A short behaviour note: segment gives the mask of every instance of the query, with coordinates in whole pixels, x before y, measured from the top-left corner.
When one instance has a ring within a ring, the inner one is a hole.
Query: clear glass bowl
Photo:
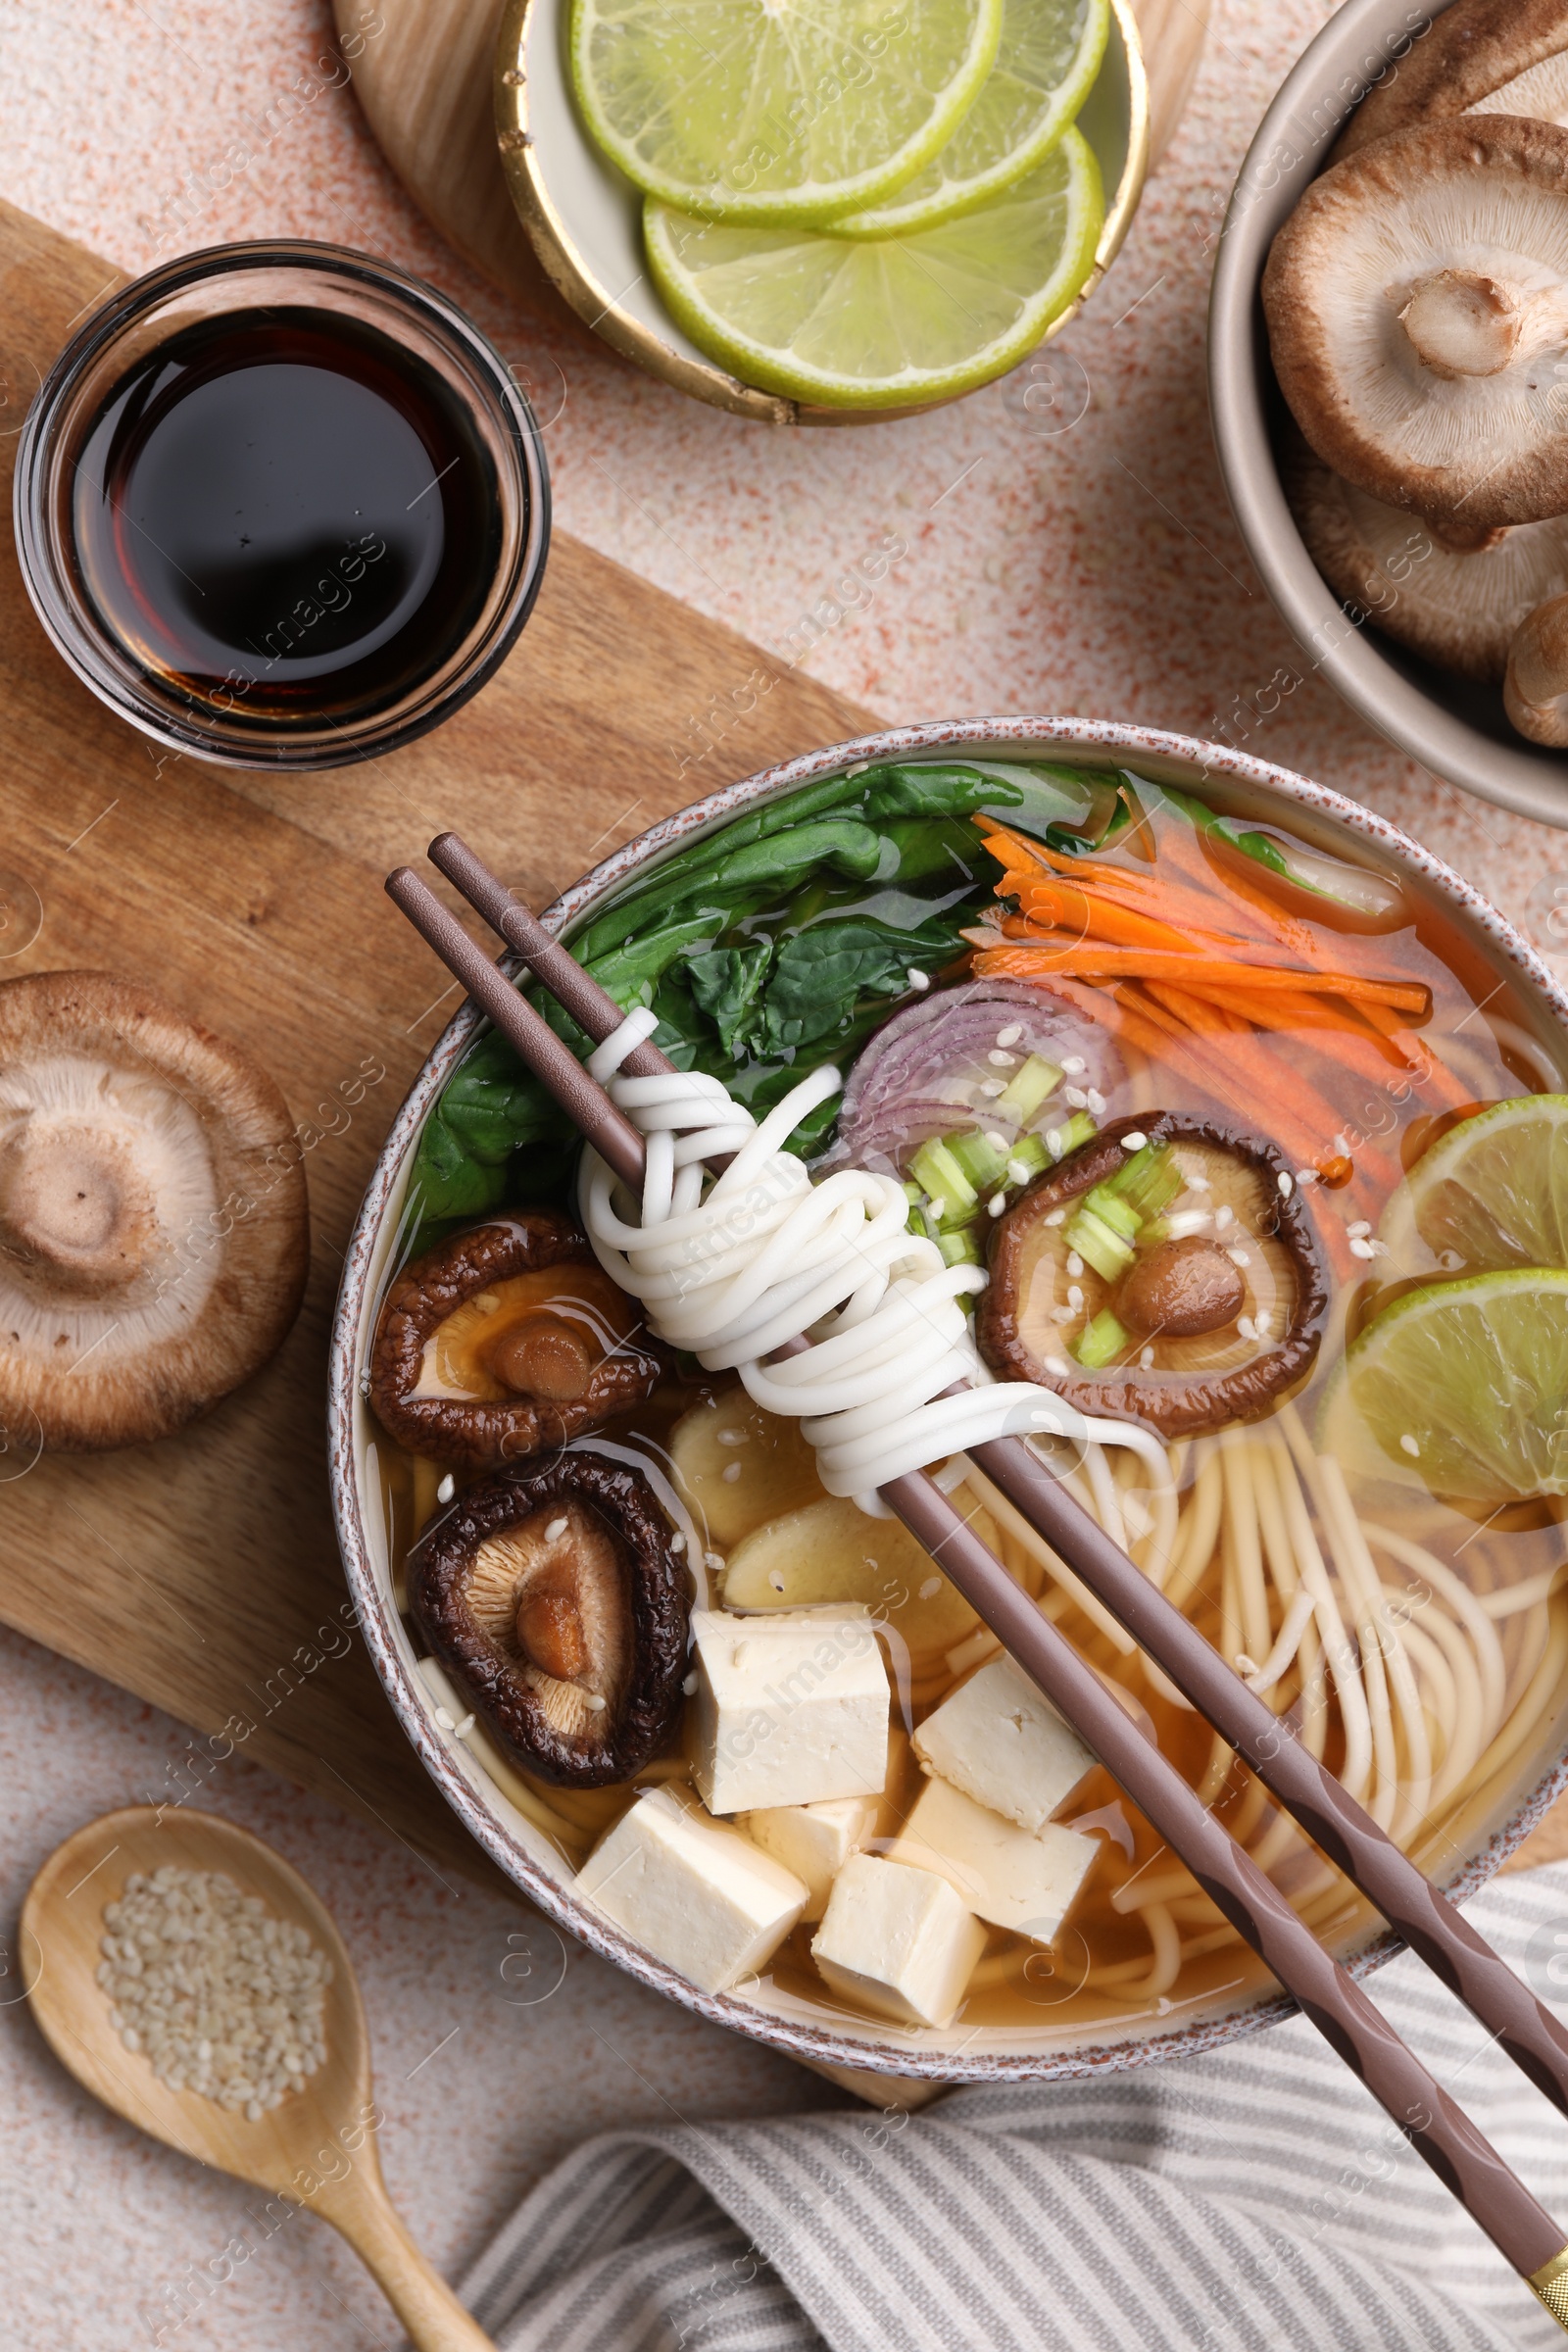
[[[19,442],[14,500],[15,532],[23,576],[45,631],[77,676],[112,710],[166,747],[228,765],[258,769],[320,770],[385,753],[430,730],[473,695],[499,665],[528,618],[542,577],[550,530],[549,484],[539,429],[526,398],[492,346],[465,315],[428,286],[353,250],[299,240],[222,246],[183,258],[133,282],[90,316],[61,354],[33,402]],[[149,353],[182,331],[238,314],[273,309],[337,315],[378,334],[436,378],[476,450],[489,514],[490,574],[458,635],[345,712],[247,709],[246,690],[185,677],[111,624],[89,585],[74,521],[76,470],[85,444],[118,385]]]

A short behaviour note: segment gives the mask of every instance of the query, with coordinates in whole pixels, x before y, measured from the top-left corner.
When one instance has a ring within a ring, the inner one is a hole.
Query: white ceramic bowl
[[[708,404],[772,423],[872,424],[921,410],[835,408],[797,401],[740,381],[699,349],[667,314],[646,270],[640,193],[589,139],[573,96],[565,55],[567,0],[508,0],[497,46],[495,91],[498,139],[512,198],[544,270],[588,326],[640,368]],[[1100,162],[1106,208],[1092,273],[1073,304],[1052,322],[1041,341],[1051,341],[1075,318],[1119,251],[1141,196],[1148,166],[1150,105],[1141,42],[1130,0],[1113,0],[1106,56],[1077,122]]]
[[[1272,240],[1310,181],[1323,170],[1339,130],[1371,81],[1408,47],[1447,0],[1427,12],[1404,0],[1348,0],[1299,58],[1262,121],[1236,182],[1220,242],[1209,307],[1208,367],[1212,425],[1220,466],[1240,532],[1262,582],[1315,672],[1319,669],[1366,721],[1425,766],[1484,800],[1554,826],[1568,826],[1568,758],[1528,742],[1507,724],[1500,691],[1451,678],[1364,624],[1358,627],[1321,575],[1301,540],[1281,485],[1273,437],[1285,413],[1270,362],[1258,286]]]
[[[1080,2076],[1200,2051],[1283,2015],[1289,2007],[1267,1981],[1185,2005],[1177,2022],[1144,2020],[1098,2038],[1054,2025],[1044,2003],[1038,2029],[905,2032],[760,1985],[714,1996],[703,1994],[576,1898],[561,1856],[440,1725],[394,1599],[381,1495],[372,1450],[380,1440],[364,1396],[378,1301],[399,1248],[404,1194],[418,1132],[481,1022],[466,1005],[443,1034],[398,1113],[367,1192],[346,1259],[330,1356],[329,1430],[334,1507],[346,1571],[370,1654],[403,1728],[431,1778],[477,1842],[531,1899],[582,1942],[692,2010],[815,2064],[952,2082]],[[613,854],[556,902],[543,919],[568,941],[609,893],[752,804],[773,800],[854,762],[927,757],[1062,758],[1114,769],[1125,761],[1150,777],[1197,789],[1224,811],[1288,825],[1312,844],[1412,876],[1513,990],[1510,1013],[1538,1036],[1548,1060],[1568,1071],[1568,998],[1514,930],[1460,877],[1376,814],[1290,771],[1191,739],[1136,727],[1072,719],[999,718],[937,723],[878,733],[823,750],[734,784],[665,820]],[[1483,1883],[1530,1830],[1568,1779],[1568,1687],[1562,1690],[1541,1747],[1522,1759],[1508,1788],[1456,1824],[1450,1892],[1464,1895]],[[1377,1965],[1396,1948],[1392,1938],[1364,1930],[1341,1953],[1359,1971]]]

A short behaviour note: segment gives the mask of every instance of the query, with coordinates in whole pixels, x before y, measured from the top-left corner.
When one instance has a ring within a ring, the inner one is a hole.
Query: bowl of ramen
[[[1137,727],[1017,718],[903,728],[835,747],[735,784],[656,826],[570,888],[545,919],[700,1090],[798,1216],[877,1187],[893,1239],[942,1291],[975,1380],[1031,1381],[1063,1401],[1072,1438],[1037,1437],[1078,1498],[1432,1878],[1459,1895],[1485,1881],[1568,1780],[1568,1001],[1519,937],[1459,876],[1375,814],[1304,778],[1216,747]],[[667,1235],[651,1253],[631,1203],[482,1019],[466,1007],[434,1050],[388,1135],[350,1248],[334,1335],[330,1407],[335,1512],[349,1581],[383,1687],[426,1770],[483,1850],[573,1936],[690,2008],[813,2063],[949,2081],[1081,2075],[1200,2050],[1285,2013],[1276,1984],[902,1526],[863,1507],[884,1477],[846,1374],[832,1446],[791,1417],[735,1288],[761,1222],[666,1157]],[[1064,1630],[1338,1956],[1364,1970],[1395,1948],[1381,1923],[961,1451],[929,1464],[1040,1607]],[[816,1260],[800,1247],[772,1275],[809,1305]]]

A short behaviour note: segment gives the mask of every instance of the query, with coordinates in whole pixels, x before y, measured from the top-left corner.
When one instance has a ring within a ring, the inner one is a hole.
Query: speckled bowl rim
[[[328,1400],[329,1473],[334,1515],[347,1580],[370,1658],[406,1735],[435,1786],[479,1846],[538,1907],[586,1947],[694,2013],[813,2065],[943,2082],[995,2082],[1084,2078],[1201,2054],[1296,2013],[1287,1995],[1252,1996],[1228,2013],[1095,2048],[974,2052],[847,2034],[760,2009],[734,1995],[703,1993],[556,1884],[474,1790],[435,1728],[429,1696],[404,1660],[396,1612],[379,1589],[362,1512],[356,1475],[356,1420],[365,1409],[356,1381],[361,1326],[370,1295],[377,1240],[418,1131],[455,1065],[484,1020],[466,1003],[438,1040],[392,1124],[369,1183],[348,1247],[331,1339]],[[851,764],[947,753],[998,758],[1107,752],[1130,763],[1152,759],[1275,793],[1286,803],[1335,821],[1412,872],[1473,923],[1499,963],[1509,964],[1568,1036],[1568,995],[1513,927],[1452,868],[1375,812],[1288,769],[1196,739],[1139,726],[1068,717],[996,716],[878,730],[770,767],[697,801],[617,849],[557,899],[542,918],[558,934],[652,860],[754,804],[776,799]],[[1568,1783],[1568,1746],[1504,1824],[1445,1885],[1453,1900],[1474,1894],[1518,1846]],[[1352,1974],[1364,1977],[1403,1947],[1387,1932],[1347,1958]]]
[[[1353,624],[1305,547],[1284,493],[1268,429],[1265,395],[1270,369],[1259,285],[1272,240],[1309,182],[1323,170],[1334,141],[1379,60],[1393,61],[1396,44],[1419,36],[1451,1],[1347,0],[1303,52],[1277,93],[1248,151],[1228,206],[1212,278],[1207,328],[1207,372],[1214,448],[1238,530],[1264,588],[1315,673],[1319,669],[1355,712],[1404,754],[1477,798],[1556,828],[1568,827],[1568,762],[1523,741],[1495,740],[1440,702],[1404,672],[1373,628]]]

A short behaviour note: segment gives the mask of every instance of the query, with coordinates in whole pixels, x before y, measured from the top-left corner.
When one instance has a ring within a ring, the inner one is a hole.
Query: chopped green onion
[[[970,1180],[943,1139],[932,1139],[920,1147],[909,1162],[909,1173],[934,1202],[942,1202],[944,1216],[972,1210],[978,1201],[978,1189]]]
[[[1062,1070],[1031,1053],[995,1102],[995,1112],[1001,1118],[1022,1127],[1034,1116],[1062,1080]]]
[[[1004,1170],[1008,1154],[1005,1139],[991,1140],[984,1131],[970,1130],[941,1138],[942,1144],[980,1193],[992,1189]]]
[[[945,1264],[951,1266],[960,1263],[981,1264],[984,1259],[973,1225],[958,1229],[940,1233],[937,1237],[937,1244]]]
[[[1102,1221],[1092,1209],[1084,1205],[1066,1224],[1062,1236],[1069,1249],[1077,1251],[1105,1282],[1115,1282],[1133,1261],[1135,1253],[1129,1242]]]
[[[1009,1182],[1019,1185],[1028,1183],[1051,1164],[1050,1156],[1039,1134],[1032,1133],[1018,1139],[1009,1152],[1005,1172]]]
[[[1112,1182],[1103,1182],[1095,1186],[1084,1196],[1080,1212],[1089,1211],[1120,1238],[1130,1242],[1136,1238],[1144,1222],[1139,1210],[1116,1191]]]
[[[1082,1332],[1075,1351],[1079,1362],[1085,1369],[1096,1370],[1106,1367],[1133,1345],[1132,1336],[1112,1312],[1106,1308],[1096,1315]]]
[[[1058,1162],[1093,1138],[1098,1131],[1093,1117],[1086,1111],[1077,1111],[1059,1128],[1049,1128],[1045,1134],[1046,1147],[1053,1159]]]
[[[1146,1145],[1125,1161],[1121,1168],[1105,1180],[1104,1188],[1130,1203],[1144,1219],[1157,1215],[1180,1194],[1186,1181],[1169,1146]]]

